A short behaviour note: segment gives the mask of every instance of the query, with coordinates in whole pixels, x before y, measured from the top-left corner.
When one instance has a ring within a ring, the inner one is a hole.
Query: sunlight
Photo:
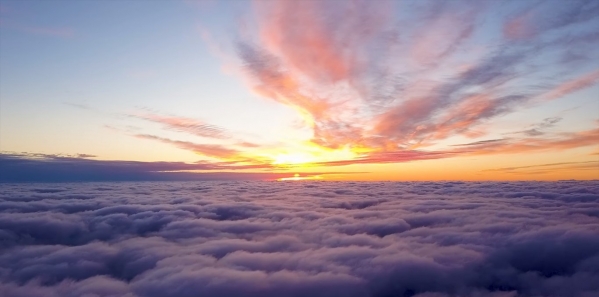
[[[304,143],[301,147],[297,147],[292,151],[290,150],[281,152],[273,153],[270,158],[273,165],[306,165],[316,163],[320,163],[341,160],[353,159],[360,155],[359,153],[349,148],[333,149],[326,148],[310,143]]]
[[[304,153],[299,152],[295,153],[285,153],[279,154],[274,156],[274,159],[273,164],[278,165],[294,165],[301,164],[310,163],[315,161],[315,157],[307,153]]]
[[[311,176],[300,176],[300,174],[296,173],[293,177],[281,178],[278,179],[278,181],[294,181],[309,180],[313,180],[322,179],[323,177],[319,175]]]

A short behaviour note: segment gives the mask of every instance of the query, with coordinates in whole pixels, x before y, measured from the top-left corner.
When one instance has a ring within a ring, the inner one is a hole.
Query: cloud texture
[[[358,1],[255,1],[252,27],[243,23],[236,44],[236,53],[250,86],[257,94],[296,109],[303,116],[312,133],[311,143],[328,148],[347,148],[365,151],[358,162],[376,163],[380,158],[371,155],[392,152],[409,152],[413,149],[433,146],[453,137],[479,138],[493,133],[488,130],[499,117],[519,112],[594,86],[599,80],[596,48],[599,43],[599,4],[595,1],[546,1],[533,3],[485,1]],[[529,139],[513,139],[508,140],[516,143],[507,149],[512,152],[527,152]],[[524,135],[537,137],[536,141],[547,143],[561,135],[540,136],[545,133],[532,130]],[[560,146],[549,143],[548,150],[562,150]],[[578,143],[571,147],[586,146]]]
[[[501,1],[411,1],[362,0],[334,1],[253,0],[234,26],[237,31],[214,34],[202,29],[208,47],[219,45],[217,52],[229,74],[237,75],[254,94],[296,110],[299,117],[288,123],[270,123],[286,132],[269,132],[281,139],[268,144],[253,136],[267,132],[245,133],[243,123],[235,127],[221,127],[196,118],[149,110],[127,114],[128,118],[152,123],[161,130],[123,131],[136,138],[165,144],[200,155],[203,160],[264,168],[282,164],[281,160],[293,159],[288,165],[309,163],[318,166],[340,166],[362,164],[383,164],[487,154],[523,154],[535,152],[553,152],[598,146],[596,118],[580,113],[573,117],[564,112],[582,106],[569,106],[565,100],[579,101],[589,97],[589,90],[596,90],[599,82],[599,2],[593,0]],[[505,124],[521,121],[525,129]],[[305,156],[299,162],[286,155]],[[561,104],[568,108],[556,111]],[[571,96],[580,91],[583,96]]]
[[[0,191],[0,290],[4,296],[180,296],[429,296],[596,296],[599,292],[599,181],[564,181],[558,182],[465,183],[461,182],[412,183],[260,182],[226,182],[39,184],[1,184]]]

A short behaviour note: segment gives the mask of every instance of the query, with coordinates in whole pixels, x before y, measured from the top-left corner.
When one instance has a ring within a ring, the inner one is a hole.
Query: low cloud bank
[[[416,296],[420,297],[461,296],[597,296],[599,292],[599,181],[465,183],[459,182],[401,183],[279,182],[151,182],[63,184],[0,184],[0,290],[3,296],[179,296]]]
[[[211,162],[203,161],[192,163],[155,161],[151,162],[111,160],[100,160],[90,159],[91,155],[80,154],[75,156],[37,154],[23,153],[25,154],[4,153],[0,152],[0,183],[21,182],[102,182],[125,181],[163,181],[252,180],[273,180],[292,177],[290,172],[273,172],[273,165],[257,165],[237,164],[233,162]],[[365,172],[339,172],[330,171],[326,172],[302,172],[303,177],[312,177],[332,174],[337,175],[361,173]],[[239,172],[244,169],[270,169],[270,171]],[[280,170],[289,169],[282,166],[278,166]]]

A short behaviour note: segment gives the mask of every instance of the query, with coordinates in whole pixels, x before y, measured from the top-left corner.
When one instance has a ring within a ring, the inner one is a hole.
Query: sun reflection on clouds
[[[312,180],[319,180],[324,178],[320,175],[306,176],[301,176],[300,174],[296,173],[293,177],[279,178],[278,181],[293,181]]]

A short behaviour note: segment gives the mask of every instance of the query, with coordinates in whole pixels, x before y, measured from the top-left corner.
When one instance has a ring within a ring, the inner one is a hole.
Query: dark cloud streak
[[[274,167],[266,164],[241,164],[233,162],[200,162],[194,163],[172,162],[151,162],[95,160],[84,157],[35,154],[12,154],[2,153],[0,157],[0,182],[73,182],[96,181],[191,181],[214,180],[272,180],[291,177],[293,173],[281,172],[273,172]],[[301,175],[307,177],[330,174],[352,174],[352,172],[306,172]],[[264,170],[268,172],[240,172],[240,170]],[[286,169],[282,167],[278,169]]]

